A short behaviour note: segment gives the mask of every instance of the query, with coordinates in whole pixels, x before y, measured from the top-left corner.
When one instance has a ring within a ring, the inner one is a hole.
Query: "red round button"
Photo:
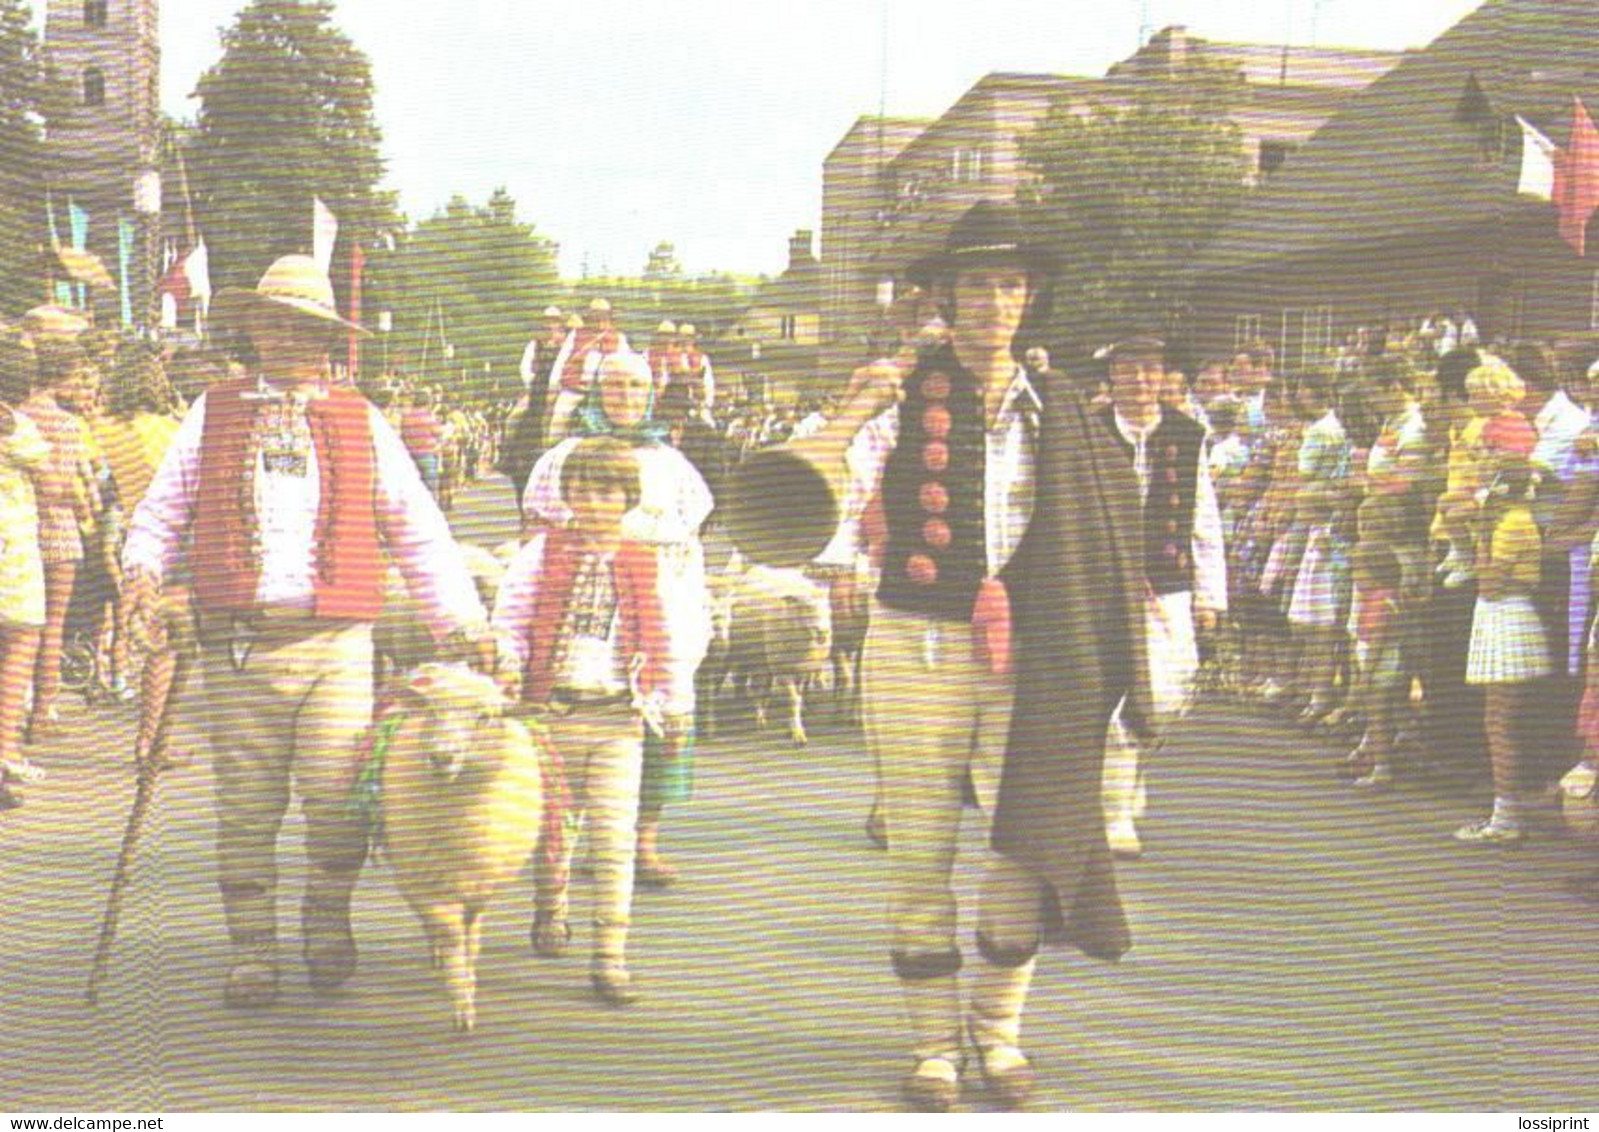
[[[946,548],[950,545],[952,538],[952,530],[944,520],[934,518],[924,522],[922,530],[923,539],[931,548],[941,550]]]
[[[942,441],[933,440],[926,443],[923,449],[923,465],[926,470],[937,473],[941,473],[948,467],[949,459],[949,452],[947,444]]]
[[[940,372],[935,372],[928,375],[923,381],[922,388],[923,395],[930,400],[942,400],[948,397],[951,391],[951,382],[948,376]]]
[[[952,422],[949,410],[942,405],[931,405],[924,412],[922,419],[922,426],[925,433],[931,438],[941,440],[947,437],[951,429]]]
[[[913,554],[906,561],[906,574],[913,583],[920,585],[931,585],[937,582],[938,574],[938,567],[932,558],[923,554]]]
[[[919,500],[921,508],[925,511],[936,515],[944,513],[948,508],[950,502],[948,492],[944,485],[936,481],[929,481],[921,486],[919,493]]]

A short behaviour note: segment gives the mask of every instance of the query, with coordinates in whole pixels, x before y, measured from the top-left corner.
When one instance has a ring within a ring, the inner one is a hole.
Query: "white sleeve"
[[[522,499],[522,511],[525,516],[536,517],[549,526],[563,526],[570,521],[572,514],[562,498],[561,479],[566,459],[578,442],[578,438],[567,438],[543,454],[536,463],[529,476]]]
[[[665,482],[666,490],[658,495],[646,489],[646,493],[660,500],[659,505],[651,506],[650,499],[628,512],[624,522],[624,534],[635,540],[656,545],[671,545],[685,543],[697,537],[701,526],[712,510],[714,502],[708,487],[693,464],[676,449],[664,446],[657,446],[641,451],[640,468],[642,476]]]
[[[127,538],[122,553],[122,564],[125,573],[145,572],[159,580],[164,578],[178,560],[185,537],[193,521],[197,492],[207,397],[202,393],[194,402],[179,428],[145,494],[129,522]]]
[[[535,385],[537,377],[537,359],[540,344],[538,338],[530,340],[524,350],[519,365],[519,372],[525,389],[531,390]]]
[[[1195,608],[1222,613],[1228,606],[1224,536],[1217,498],[1207,464],[1202,460],[1198,464],[1192,549],[1195,583]]]
[[[507,568],[497,593],[491,620],[493,630],[508,654],[515,672],[525,669],[531,646],[532,621],[546,537],[541,533],[536,535],[522,547]]]
[[[467,564],[442,512],[420,478],[419,470],[396,433],[376,408],[370,409],[370,416],[377,477],[377,514],[384,543],[436,639],[443,639],[456,629],[485,620],[485,614]]]

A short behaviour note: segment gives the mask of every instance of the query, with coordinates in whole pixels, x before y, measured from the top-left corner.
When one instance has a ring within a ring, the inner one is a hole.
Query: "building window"
[[[1328,360],[1333,352],[1332,309],[1329,305],[1304,311],[1302,322],[1302,337],[1305,363],[1313,363]]]
[[[83,20],[85,25],[90,28],[104,28],[108,21],[108,0],[85,0],[83,7]]]
[[[1248,347],[1260,339],[1261,315],[1238,315],[1235,319],[1234,350],[1241,350]]]
[[[797,335],[797,315],[782,315],[780,319],[780,337],[785,340],[794,340]]]
[[[1261,177],[1268,177],[1284,165],[1294,147],[1288,143],[1279,141],[1268,141],[1262,140],[1259,147],[1258,170]]]
[[[83,105],[87,107],[103,107],[106,100],[105,80],[102,72],[96,68],[87,68],[83,75]]]

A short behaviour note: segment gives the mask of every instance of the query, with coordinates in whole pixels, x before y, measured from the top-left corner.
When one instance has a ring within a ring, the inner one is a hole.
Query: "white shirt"
[[[376,408],[368,407],[375,461],[376,513],[380,536],[437,639],[485,617],[475,586],[453,534],[398,435]],[[308,610],[314,607],[316,531],[320,500],[320,471],[313,445],[304,477],[269,471],[259,452],[256,456],[255,503],[263,550],[255,600],[263,606]],[[176,564],[193,521],[197,500],[206,397],[203,393],[192,406],[131,520],[121,559],[126,572],[145,571],[160,581]]]
[[[1208,466],[1204,458],[1199,458],[1196,470],[1195,506],[1190,544],[1194,583],[1194,604],[1199,609],[1220,612],[1228,609],[1224,539],[1219,506]],[[1134,468],[1139,484],[1141,505],[1147,500],[1150,476],[1146,441],[1159,423],[1159,418],[1141,430],[1116,410],[1113,417],[1118,432],[1134,449]]]

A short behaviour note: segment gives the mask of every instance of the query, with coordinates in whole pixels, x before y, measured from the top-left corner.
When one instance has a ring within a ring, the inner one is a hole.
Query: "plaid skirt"
[[[1517,595],[1497,600],[1478,598],[1475,608],[1467,662],[1465,682],[1472,685],[1516,683],[1531,681],[1551,674],[1551,665],[1546,630],[1529,596]]]

